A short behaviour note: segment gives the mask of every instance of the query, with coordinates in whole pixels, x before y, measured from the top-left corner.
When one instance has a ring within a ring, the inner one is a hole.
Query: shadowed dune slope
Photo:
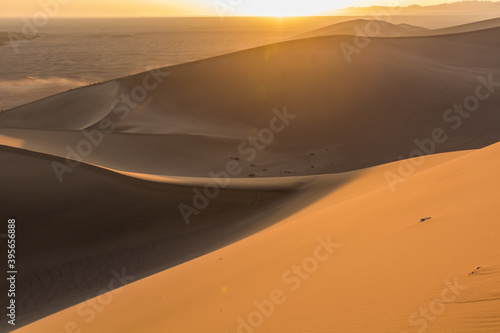
[[[500,74],[500,28],[447,36],[407,38],[374,38],[368,46],[351,55],[351,63],[347,62],[341,47],[342,43],[353,43],[352,37],[344,36],[314,38],[276,44],[191,63],[165,68],[154,74],[162,82],[144,96],[145,100],[136,104],[130,99],[144,84],[153,85],[155,81],[146,73],[61,94],[5,112],[0,117],[0,143],[8,144],[13,139],[22,148],[65,157],[69,146],[74,149],[85,139],[80,130],[100,128],[100,116],[114,126],[114,131],[87,156],[81,156],[84,162],[129,172],[175,176],[204,176],[223,167],[231,157],[239,157],[245,165],[240,177],[255,174],[260,177],[284,175],[284,171],[304,175],[349,171],[406,158],[418,147],[414,140],[428,140],[436,128],[442,128],[448,140],[423,150],[433,153],[484,147],[500,140],[499,88]],[[281,130],[272,137],[264,136],[268,143],[252,154],[250,143],[242,144],[250,136],[255,136],[263,128],[269,128],[278,110],[283,116],[285,108],[292,119],[276,123]],[[465,102],[472,111],[447,111]],[[132,143],[120,145],[120,140],[144,142],[136,145]],[[110,101],[114,94],[126,102]],[[480,94],[482,100],[473,99],[476,93]],[[37,134],[33,129],[50,132]],[[128,156],[138,156],[138,160],[131,160]],[[63,113],[67,122],[60,121]],[[192,161],[185,167],[184,160]]]
[[[17,261],[23,265],[18,274],[18,295],[17,299],[18,327],[24,325],[95,296],[105,290],[119,288],[119,283],[110,288],[108,284],[114,273],[124,270],[137,280],[215,250],[264,228],[300,209],[322,195],[322,191],[296,203],[292,209],[282,210],[284,203],[296,194],[297,189],[260,189],[250,186],[240,189],[221,189],[215,197],[213,188],[208,204],[196,197],[196,193],[206,193],[204,189],[188,186],[163,184],[139,180],[83,164],[61,183],[54,176],[51,164],[60,158],[0,146],[0,183],[4,190],[0,192],[0,201],[3,207],[0,218],[17,220]],[[187,223],[178,206],[182,204],[199,209],[198,214],[191,214]],[[348,180],[350,176],[341,175],[335,181],[340,185]],[[6,321],[1,319],[0,332],[7,328]]]

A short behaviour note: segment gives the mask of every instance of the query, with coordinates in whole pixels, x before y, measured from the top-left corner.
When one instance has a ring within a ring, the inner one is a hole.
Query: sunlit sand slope
[[[386,172],[396,173],[400,162],[366,170],[357,174],[351,182],[341,187],[334,187],[322,198],[271,227],[224,248],[122,288],[119,294],[109,295],[93,300],[99,307],[99,311],[90,309],[89,302],[73,307],[26,327],[17,332],[47,332],[61,330],[67,323],[90,332],[282,332],[498,332],[500,325],[500,248],[497,236],[500,232],[498,200],[500,153],[498,144],[478,151],[427,157],[416,173],[392,191],[385,182]],[[305,200],[315,189],[331,186],[326,178],[304,190],[301,195],[289,203]],[[424,216],[432,219],[418,223]]]

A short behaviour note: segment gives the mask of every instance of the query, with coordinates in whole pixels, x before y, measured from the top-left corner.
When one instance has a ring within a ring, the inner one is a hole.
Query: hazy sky
[[[0,0],[0,17],[31,17],[42,11],[48,12],[50,16],[66,17],[81,16],[86,17],[93,16],[104,17],[127,16],[216,16],[220,13],[234,16],[243,15],[268,16],[313,15],[332,10],[353,6],[390,5],[400,5],[404,6],[413,4],[428,5],[455,1],[431,0]]]

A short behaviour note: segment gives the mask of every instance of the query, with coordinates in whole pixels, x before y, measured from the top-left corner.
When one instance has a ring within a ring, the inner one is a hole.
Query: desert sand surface
[[[390,38],[330,36],[293,40],[146,72],[72,90],[0,113],[0,180],[10,192],[0,192],[0,198],[16,215],[23,244],[18,255],[24,267],[19,274],[19,332],[498,332],[500,325],[498,182],[500,127],[500,27],[448,35]],[[190,205],[211,184],[217,184],[213,197],[186,220],[180,205]]]
[[[1,46],[5,45],[13,40],[22,40],[27,38],[20,33],[8,32],[0,31],[0,46]],[[38,36],[34,36],[31,38],[35,38]]]
[[[497,92],[500,61],[493,50],[500,50],[499,28],[455,35],[415,38],[373,38],[367,47],[349,56],[350,64],[341,45],[356,45],[354,36],[322,37],[280,43],[195,62],[187,63],[71,91],[3,112],[0,116],[2,138],[15,138],[23,142],[15,147],[73,159],[124,172],[172,176],[204,177],[211,171],[223,170],[231,157],[240,157],[243,170],[240,176],[279,177],[289,172],[297,176],[349,171],[407,158],[418,146],[415,141],[421,142],[433,135],[434,128],[445,128],[447,139],[431,148],[433,153],[480,148],[500,140],[500,117],[496,111],[500,98]],[[270,137],[272,144],[258,145],[258,153],[247,152],[251,144],[242,144],[251,136],[270,126],[271,121],[281,130]],[[478,101],[477,112],[462,111],[462,115],[446,110],[463,102],[477,91],[488,98]],[[156,87],[140,96],[144,101],[137,103],[130,97],[145,83]],[[91,142],[90,155],[76,154],[82,141]],[[114,130],[99,139],[100,126],[110,121]],[[299,139],[307,134],[307,140]]]
[[[319,189],[329,188],[323,197],[268,228],[233,244],[127,286],[118,293],[102,295],[96,311],[87,303],[72,307],[17,331],[22,332],[40,332],[63,331],[68,323],[84,331],[99,332],[119,331],[129,332],[301,332],[416,332],[424,328],[426,332],[497,332],[500,324],[499,289],[500,269],[498,239],[497,171],[500,166],[499,145],[494,145],[480,150],[431,156],[425,158],[423,169],[407,179],[394,194],[384,182],[384,172],[396,172],[399,162],[343,175],[323,176],[304,189],[288,203],[300,204]],[[258,309],[254,303],[263,304],[266,315],[252,315]],[[349,182],[338,187],[338,177],[349,177]],[[417,221],[426,215],[433,217],[423,224]],[[325,249],[316,251],[319,259],[314,259],[315,251],[322,243]],[[291,274],[294,265],[305,268]],[[274,296],[278,301],[272,306],[268,303]],[[334,244],[327,247],[317,238]]]

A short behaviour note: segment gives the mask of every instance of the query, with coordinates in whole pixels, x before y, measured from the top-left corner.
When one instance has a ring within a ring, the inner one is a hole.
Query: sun
[[[310,0],[306,1],[302,0],[251,0],[252,1],[245,0],[242,4],[238,11],[244,15],[253,16],[265,16],[281,18],[284,17],[300,16],[317,15],[329,11],[344,8],[353,2],[350,0],[333,1],[329,0]]]

